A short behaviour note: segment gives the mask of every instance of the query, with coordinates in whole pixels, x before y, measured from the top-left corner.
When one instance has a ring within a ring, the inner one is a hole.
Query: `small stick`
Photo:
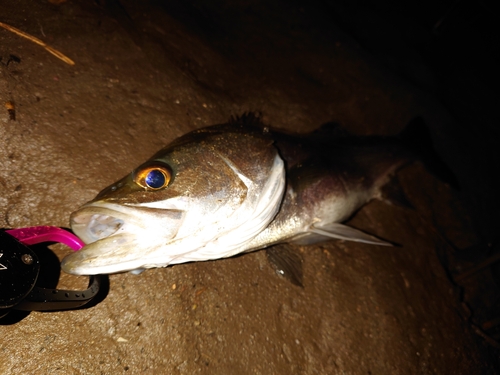
[[[469,277],[485,268],[490,266],[499,261],[500,261],[500,254],[497,254],[490,257],[484,261],[471,268],[470,269],[463,272],[454,276],[455,282],[459,282]]]
[[[8,25],[4,23],[0,22],[0,26],[10,31],[31,41],[45,48],[47,51],[60,59],[70,65],[75,65],[75,62],[60,52],[53,48],[48,45],[39,39],[28,34],[14,27]]]

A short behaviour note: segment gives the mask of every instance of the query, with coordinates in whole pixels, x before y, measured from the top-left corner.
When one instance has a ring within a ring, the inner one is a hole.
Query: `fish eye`
[[[170,169],[165,166],[159,165],[149,166],[143,168],[136,173],[134,178],[134,182],[146,189],[154,190],[158,190],[167,187],[171,179],[171,173]]]

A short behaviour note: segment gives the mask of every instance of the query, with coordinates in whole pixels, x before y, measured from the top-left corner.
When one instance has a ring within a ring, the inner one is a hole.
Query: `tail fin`
[[[399,139],[410,149],[411,149],[423,164],[427,171],[456,190],[459,190],[459,183],[454,173],[443,161],[434,148],[430,132],[422,117],[417,117],[409,122],[409,123],[398,136]]]

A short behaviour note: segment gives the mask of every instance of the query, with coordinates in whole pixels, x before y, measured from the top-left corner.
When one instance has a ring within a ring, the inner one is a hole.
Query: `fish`
[[[440,160],[433,148],[428,129],[421,118],[415,119],[398,136],[353,136],[338,124],[330,123],[311,133],[299,135],[276,130],[264,124],[258,115],[249,113],[220,124],[198,129],[179,137],[123,178],[102,190],[95,198],[72,213],[70,219],[72,231],[87,244],[79,251],[66,256],[61,263],[62,271],[77,275],[107,274],[168,266],[182,263],[220,259],[285,243],[305,245],[332,239],[352,241],[381,246],[393,246],[391,242],[343,224],[372,199],[383,199],[392,203],[405,204],[404,194],[392,194],[397,199],[386,199],[384,191],[398,191],[390,186],[397,171],[410,163],[421,162],[434,174],[451,175],[443,163],[431,164],[429,160]],[[424,149],[424,153],[417,152],[415,144]]]

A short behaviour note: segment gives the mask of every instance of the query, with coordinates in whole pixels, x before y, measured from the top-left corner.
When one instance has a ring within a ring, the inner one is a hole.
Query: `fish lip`
[[[115,264],[102,261],[101,256],[103,255],[97,241],[86,246],[81,250],[67,255],[61,262],[61,269],[68,274],[79,275],[86,275],[105,274],[116,273],[117,271]],[[132,259],[127,259],[120,263],[120,269],[118,272],[124,272],[139,268],[141,264],[139,259],[131,258]],[[126,233],[113,236],[111,235],[102,240],[110,240],[114,241],[122,239],[126,241],[131,239]],[[112,256],[113,251],[109,250],[108,254]]]

